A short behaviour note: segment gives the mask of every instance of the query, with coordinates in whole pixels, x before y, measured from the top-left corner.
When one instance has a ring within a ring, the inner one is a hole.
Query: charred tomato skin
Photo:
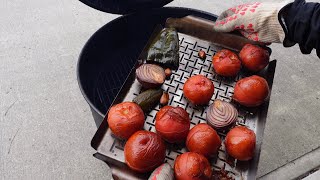
[[[190,127],[190,120],[189,115],[184,109],[180,107],[164,106],[164,107],[160,109],[158,113],[156,115],[156,121],[155,125],[156,131],[162,138],[168,142],[173,143],[180,143],[185,141],[189,131]]]
[[[241,62],[236,54],[229,50],[225,49],[223,49],[215,54],[212,59],[213,67],[216,73],[222,76],[228,77],[232,77],[236,76],[239,72],[241,68]]]
[[[269,63],[270,56],[268,51],[267,50],[255,45],[250,44],[246,44],[242,49],[239,54],[242,64],[245,68],[253,72],[257,72],[265,68]]]
[[[153,132],[142,130],[138,131],[131,136],[126,143],[124,149],[125,161],[128,166],[132,169],[138,172],[143,173],[152,171],[163,163],[165,159],[165,155],[166,149],[165,145],[163,141],[159,135]]]
[[[216,131],[210,126],[204,123],[200,123],[192,128],[189,133],[187,137],[186,145],[189,151],[191,152],[195,152],[203,155],[208,158],[212,157],[216,155],[221,145],[221,140]]]
[[[243,126],[239,126],[230,130],[227,134],[225,141],[226,150],[228,154],[234,158],[242,161],[246,161],[252,159],[254,155],[256,143],[256,137],[255,133],[251,130]]]
[[[108,113],[108,123],[109,127],[114,135],[121,139],[128,139],[131,135],[137,131],[142,129],[144,125],[144,122],[145,118],[144,113],[140,106],[135,103],[131,102],[123,102],[118,104],[111,107]]]
[[[185,83],[183,87],[184,96],[193,104],[196,105],[204,105],[208,103],[212,97],[212,96],[214,93],[214,86],[212,82],[209,79],[202,75],[197,75],[190,77]]]
[[[235,86],[234,91],[233,99],[240,104],[245,106],[248,107],[255,107],[261,105],[266,99],[269,95],[270,90],[267,81],[263,78],[259,76],[255,75],[248,77],[242,79],[237,82]]]
[[[176,180],[210,180],[212,177],[212,170],[208,160],[202,155],[194,152],[186,152],[176,158],[174,166],[174,171]]]

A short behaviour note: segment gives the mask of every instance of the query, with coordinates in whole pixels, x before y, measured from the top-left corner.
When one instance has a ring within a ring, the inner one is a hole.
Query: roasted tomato
[[[162,108],[161,108],[159,112],[156,115],[156,120],[155,127],[157,132],[162,138],[171,143],[177,143],[184,142],[188,134],[190,127],[190,122],[189,115],[183,108],[179,107],[166,106]]]
[[[210,180],[212,177],[212,172],[211,167],[207,159],[202,155],[197,153],[192,152],[188,152],[181,155],[180,155],[176,158],[174,166],[174,171],[176,180]]]
[[[214,86],[212,82],[209,79],[202,75],[197,75],[190,77],[185,83],[183,87],[184,96],[192,103],[195,105],[203,105],[208,103],[214,93]]]
[[[140,130],[142,131],[138,131],[131,136],[126,143],[124,149],[125,161],[128,166],[132,169],[138,172],[142,173],[152,171],[163,163],[165,159],[165,154],[166,148],[164,142],[158,134],[148,131]]]
[[[251,71],[255,72],[259,71],[263,69],[268,65],[269,61],[269,52],[266,50],[258,46],[250,44],[246,44],[242,49],[240,52],[239,56],[241,60],[244,67]]]
[[[231,77],[236,76],[240,70],[241,66],[241,62],[236,54],[229,50],[225,49],[223,49],[215,54],[212,59],[213,67],[216,73],[222,76]]]
[[[255,133],[251,130],[243,126],[239,126],[230,130],[227,134],[225,141],[226,150],[228,154],[236,159],[243,161],[245,161],[249,160],[253,158],[255,149],[256,141],[256,137]]]
[[[269,95],[269,87],[267,81],[263,78],[259,76],[253,75],[254,76],[247,77],[242,79],[237,82],[235,86],[234,91],[233,99],[242,105],[249,107],[253,107],[261,105]]]
[[[132,102],[125,102],[118,104],[111,107],[108,114],[108,123],[111,130],[113,134],[122,139],[128,139],[131,135],[137,131],[142,129],[144,125],[144,118],[145,120],[144,114],[140,106]]]
[[[220,138],[217,133],[213,128],[208,125],[204,123],[202,123],[193,127],[190,131],[187,137],[186,145],[189,151],[198,153],[203,155],[207,157],[212,157],[216,155],[220,146],[221,146],[221,142]]]

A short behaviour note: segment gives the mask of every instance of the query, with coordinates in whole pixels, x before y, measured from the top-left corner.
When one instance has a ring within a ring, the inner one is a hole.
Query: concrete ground
[[[106,164],[92,157],[94,151],[90,145],[90,141],[96,129],[89,107],[80,93],[76,78],[76,63],[81,49],[90,36],[99,28],[117,16],[97,11],[77,1],[63,0],[58,1],[50,0],[43,1],[37,0],[20,1],[12,0],[2,0],[0,7],[0,123],[0,179],[6,180],[13,179],[111,179],[111,174]],[[275,172],[281,174],[283,179],[295,178],[320,165],[319,157],[313,153],[319,152],[320,138],[320,77],[320,61],[315,54],[309,55],[302,55],[297,47],[285,49],[280,45],[272,45],[273,53],[271,57],[278,60],[261,155],[258,175],[270,179]],[[249,1],[177,0],[169,5],[174,6],[181,6],[199,9],[218,14],[228,7]],[[282,173],[293,167],[297,169],[290,169],[290,174]]]

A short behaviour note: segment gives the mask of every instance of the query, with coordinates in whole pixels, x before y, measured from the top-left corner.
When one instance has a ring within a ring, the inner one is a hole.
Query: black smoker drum
[[[166,19],[170,17],[178,18],[191,15],[214,21],[216,20],[217,16],[206,12],[187,8],[171,7],[165,7],[138,11],[134,13],[122,16],[106,24],[95,33],[92,36],[85,45],[79,57],[77,70],[78,82],[83,95],[90,107],[97,127],[100,125],[106,113],[130,72],[140,54],[154,30],[159,24],[164,26]]]

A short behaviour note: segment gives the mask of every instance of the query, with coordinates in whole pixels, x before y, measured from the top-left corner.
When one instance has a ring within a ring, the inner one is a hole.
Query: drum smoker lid
[[[153,8],[159,8],[173,1],[174,0],[80,0],[80,1],[89,6],[98,10],[109,13],[118,14],[122,14],[122,15],[131,13],[137,11]]]

